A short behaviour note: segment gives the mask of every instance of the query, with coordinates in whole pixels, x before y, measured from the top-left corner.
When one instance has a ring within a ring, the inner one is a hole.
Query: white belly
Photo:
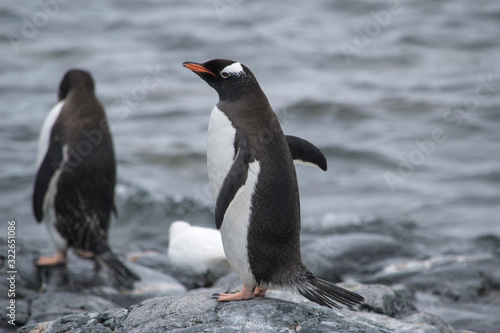
[[[65,238],[60,234],[56,227],[56,221],[55,200],[57,193],[57,187],[60,175],[68,158],[68,154],[67,152],[68,148],[66,144],[63,147],[63,159],[60,168],[56,170],[51,179],[44,199],[43,210],[44,208],[44,217],[49,234],[56,248],[60,251],[67,251],[67,242]]]
[[[44,213],[45,217],[44,217],[47,229],[52,240],[56,248],[60,251],[67,251],[67,242],[64,238],[59,232],[56,228],[56,214],[54,206],[55,197],[57,193],[56,189],[47,197],[47,208]],[[53,178],[55,183],[57,182],[58,176]],[[56,173],[60,173],[60,171],[56,171]],[[55,184],[52,188],[56,188]],[[51,185],[52,187],[52,180]]]
[[[232,164],[234,156],[234,142],[236,130],[226,115],[215,106],[211,114],[209,122],[208,131],[207,157],[208,167],[208,174],[214,202],[216,199],[223,182]]]
[[[245,186],[240,189],[231,203],[227,210],[220,230],[224,247],[224,252],[229,263],[239,276],[241,281],[244,285],[251,286],[255,284],[248,259],[247,240],[249,221],[251,210],[251,198],[260,170],[259,162],[255,161],[249,164],[248,177]],[[234,142],[236,131],[231,122],[223,112],[219,110],[216,105],[211,114],[208,131],[208,143],[207,152],[209,179],[211,185],[213,197],[215,201],[225,178],[233,162],[234,154]]]
[[[50,180],[49,185],[45,194],[43,204],[44,217],[48,231],[57,249],[64,252],[67,248],[67,241],[60,235],[55,226],[55,222],[56,216],[54,206],[55,197],[57,193],[57,184],[64,164],[67,160],[67,146],[63,146],[63,156],[62,167],[55,171]],[[37,168],[39,168],[43,162],[48,151],[50,143],[52,129],[59,116],[65,101],[60,101],[50,110],[43,123],[38,143]]]
[[[38,144],[37,164],[37,168],[39,168],[44,159],[49,147],[50,141],[50,137],[53,126],[60,114],[60,112],[64,104],[64,99],[55,105],[49,112],[44,121],[41,131]]]

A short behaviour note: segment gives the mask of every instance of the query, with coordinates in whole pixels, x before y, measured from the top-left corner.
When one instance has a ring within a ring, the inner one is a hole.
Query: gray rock
[[[185,294],[187,290],[180,282],[171,276],[163,273],[163,272],[154,270],[148,267],[140,265],[134,262],[126,263],[136,274],[140,276],[141,280],[134,283],[134,288],[130,290],[120,291],[112,287],[105,285],[101,285],[85,289],[87,293],[93,294],[116,303],[121,307],[128,307],[149,298],[163,296],[167,296]]]
[[[418,324],[424,324],[436,327],[442,333],[453,333],[454,331],[451,325],[447,324],[440,318],[430,313],[419,312],[410,315],[402,319],[404,322]]]
[[[16,282],[16,324],[30,323],[21,332],[36,328],[43,332],[59,332],[71,330],[75,332],[154,332],[167,331],[196,332],[205,330],[209,332],[244,331],[293,331],[299,328],[301,332],[453,332],[453,328],[483,332],[498,332],[500,301],[500,239],[489,235],[469,242],[433,237],[414,236],[418,230],[395,229],[390,232],[378,223],[362,223],[353,235],[343,231],[334,236],[304,234],[302,252],[306,262],[318,276],[333,281],[349,277],[367,284],[340,284],[362,295],[368,300],[359,312],[344,310],[336,312],[307,301],[301,296],[282,291],[270,291],[266,299],[221,304],[210,299],[211,293],[241,289],[239,277],[234,273],[222,278],[213,289],[196,289],[188,292],[171,274],[167,257],[160,252],[143,254],[127,263],[144,278],[133,291],[121,292],[109,285],[102,270],[96,275],[92,261],[71,257],[66,272],[61,267],[46,271],[46,294],[37,293],[39,285],[33,260],[39,253],[35,245],[18,242],[18,272]],[[0,332],[13,332],[17,327],[0,325]],[[5,255],[0,252],[0,268],[6,271]],[[0,307],[8,300],[5,292],[0,298]],[[0,287],[5,287],[7,282],[0,280]],[[6,247],[0,238],[0,249]],[[146,299],[162,296],[152,300]]]
[[[432,256],[424,260],[410,260],[391,263],[382,268],[370,277],[366,277],[362,282],[392,284],[397,283],[405,286],[406,290],[413,290],[416,295],[414,304],[419,310],[436,315],[447,323],[456,328],[485,332],[497,332],[500,325],[500,299],[499,295],[500,285],[500,258],[496,254],[471,252],[462,254],[445,254]]]
[[[126,318],[129,312],[127,309],[120,308],[116,308],[105,312],[98,315],[97,320],[102,323],[102,325],[114,331],[117,329]]]
[[[456,332],[453,330],[450,331],[446,330],[442,330],[441,327],[432,325],[424,322],[420,323],[410,323],[390,317],[385,316],[380,314],[374,313],[356,312],[358,313],[352,313],[351,318],[357,321],[362,321],[367,323],[371,323],[379,325],[383,325],[384,330],[380,332],[393,333],[451,333]]]
[[[171,276],[144,266],[142,266],[135,264],[128,264],[140,276],[141,280],[136,282],[133,290],[128,291],[128,293],[140,295],[144,294],[149,295],[149,297],[173,295],[177,295],[185,293],[187,290],[179,281]]]
[[[117,304],[121,307],[128,307],[134,304],[142,302],[144,300],[155,297],[165,296],[169,296],[185,294],[187,290],[181,283],[172,277],[163,273],[144,266],[141,266],[134,263],[129,263],[129,267],[132,267],[137,274],[141,277],[141,280],[134,283],[134,289],[121,292],[114,288],[106,286],[102,286],[86,289],[90,293],[96,295],[113,302]]]
[[[231,289],[233,289],[241,285],[240,279],[236,272],[232,271],[227,275],[221,278],[216,282],[214,286],[221,288],[227,288],[229,285]]]
[[[30,248],[18,239],[16,241],[16,261],[15,270],[17,271],[16,278],[16,294],[28,292],[30,290],[38,288],[39,284],[37,280],[36,268],[33,263],[34,259],[38,257],[38,253],[32,248]],[[2,267],[4,272],[9,270],[7,267],[7,255],[8,251],[7,242],[7,237],[2,237],[0,240],[0,264]],[[6,285],[6,280],[2,279],[0,282],[0,286]],[[4,297],[4,295],[0,295],[0,297]]]
[[[363,268],[367,264],[388,258],[414,256],[414,250],[391,237],[382,235],[362,233],[355,233],[351,234],[334,235],[322,237],[313,236],[313,238],[303,237],[302,254],[304,263],[310,268],[317,277],[333,282],[339,282],[344,275],[359,273]]]
[[[401,294],[390,287],[378,284],[372,285],[364,285],[357,283],[338,283],[339,286],[352,290],[361,295],[365,298],[365,302],[359,306],[364,309],[389,316],[398,318],[416,312],[417,310],[407,297],[403,297]]]
[[[190,290],[202,287],[204,283],[201,279],[199,280],[183,276],[176,273],[171,265],[170,260],[167,254],[164,254],[157,251],[147,251],[143,252],[139,252],[129,255],[129,260],[144,267],[144,266],[161,272],[167,275],[174,277],[188,289]]]
[[[402,283],[409,287],[419,291],[424,291],[439,295],[446,301],[467,300],[474,299],[488,291],[499,289],[500,273],[500,259],[493,254],[483,253],[478,254],[458,255],[439,255],[423,260],[411,260],[394,264],[389,264],[371,277],[364,279],[364,282],[389,284],[396,283]]]
[[[60,292],[56,293],[40,294],[39,297],[32,301],[30,310],[31,314],[29,323],[34,323],[48,321],[71,314],[79,314],[89,312],[104,312],[104,311],[119,307],[117,304],[99,297],[92,295],[84,295],[76,293]]]
[[[12,308],[13,312],[11,315],[10,310],[8,307],[12,306],[9,298],[0,300],[0,309],[2,309],[0,313],[0,332],[7,331],[15,331],[16,328],[23,325],[27,323],[29,316],[29,304],[26,300],[14,298],[15,302],[14,304],[15,308]],[[9,315],[15,316],[14,325],[8,323],[14,318]]]
[[[139,265],[148,267],[157,271],[160,271],[167,275],[174,276],[174,271],[170,262],[168,255],[157,251],[149,250],[151,251],[146,251],[130,253],[127,257],[127,262],[132,262]]]
[[[498,298],[498,290],[495,296],[486,299],[480,302],[445,302],[437,295],[432,295],[424,293],[416,293],[415,305],[422,311],[434,314],[447,323],[458,329],[480,332],[488,332],[495,333],[499,332],[500,322],[500,306]],[[494,301],[496,297],[496,302]]]
[[[218,288],[204,289],[204,294],[190,294],[180,297],[165,297],[150,299],[126,309],[115,309],[99,313],[89,313],[73,314],[48,323],[33,324],[21,328],[18,332],[29,332],[35,330],[40,333],[58,332],[72,330],[76,332],[128,332],[132,333],[153,332],[263,332],[338,332],[405,332],[418,332],[425,333],[453,332],[441,329],[447,326],[439,322],[436,327],[427,317],[415,315],[407,318],[408,322],[380,314],[349,311],[336,311],[310,304],[301,304],[268,297],[239,302],[219,303],[212,299],[210,294]]]

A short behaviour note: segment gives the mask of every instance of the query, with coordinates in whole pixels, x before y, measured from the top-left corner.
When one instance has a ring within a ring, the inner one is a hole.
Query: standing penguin
[[[215,201],[215,215],[216,225],[221,231],[225,254],[230,264],[239,276],[242,283],[242,291],[215,295],[218,301],[228,301],[250,299],[256,296],[264,296],[268,288],[280,288],[298,292],[310,300],[328,307],[340,307],[336,302],[352,306],[365,300],[361,296],[316,277],[302,262],[300,248],[300,202],[294,160],[315,165],[326,171],[326,159],[319,149],[305,140],[283,134],[277,118],[253,74],[246,66],[232,60],[216,59],[204,63],[184,62],[183,66],[193,71],[218,92],[219,101],[211,113],[208,130],[208,143],[207,152],[209,179]]]
[[[77,254],[94,259],[99,263],[111,270],[113,278],[123,287],[130,288],[135,280],[139,280],[138,276],[132,272],[112,253],[107,240],[111,212],[116,212],[114,197],[116,170],[113,145],[104,110],[94,93],[94,83],[90,74],[84,71],[73,69],[66,73],[59,87],[59,101],[49,113],[43,124],[39,142],[37,164],[38,170],[34,186],[33,199],[33,210],[37,221],[41,222],[45,216],[48,229],[57,251],[53,257],[40,257],[37,261],[37,265],[44,266],[63,264],[67,262],[67,248],[73,248]]]

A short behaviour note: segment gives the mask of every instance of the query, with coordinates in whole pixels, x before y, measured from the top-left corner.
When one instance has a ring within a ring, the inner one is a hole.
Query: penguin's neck
[[[246,95],[234,100],[222,99],[217,103],[216,107],[227,116],[234,125],[238,127],[245,127],[245,124],[250,123],[254,123],[259,121],[268,122],[274,114],[266,96],[262,91],[254,91],[254,92]]]
[[[94,121],[98,123],[105,118],[102,107],[92,90],[78,88],[80,89],[72,89],[68,95],[66,99],[67,104],[72,106],[71,109],[71,115],[63,115],[65,116],[69,116],[69,118],[74,118],[78,119],[91,117]]]

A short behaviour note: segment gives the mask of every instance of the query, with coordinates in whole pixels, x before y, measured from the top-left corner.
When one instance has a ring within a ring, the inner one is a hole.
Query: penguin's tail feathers
[[[312,277],[303,285],[297,288],[299,293],[311,301],[327,307],[340,309],[342,308],[338,303],[342,304],[351,308],[357,304],[364,302],[364,298],[362,296],[324,280]]]
[[[117,283],[120,288],[125,289],[132,289],[135,281],[139,281],[140,277],[133,272],[120,261],[117,257],[111,250],[107,244],[101,244],[95,256],[95,258],[99,265],[106,267],[110,271],[112,279]]]

